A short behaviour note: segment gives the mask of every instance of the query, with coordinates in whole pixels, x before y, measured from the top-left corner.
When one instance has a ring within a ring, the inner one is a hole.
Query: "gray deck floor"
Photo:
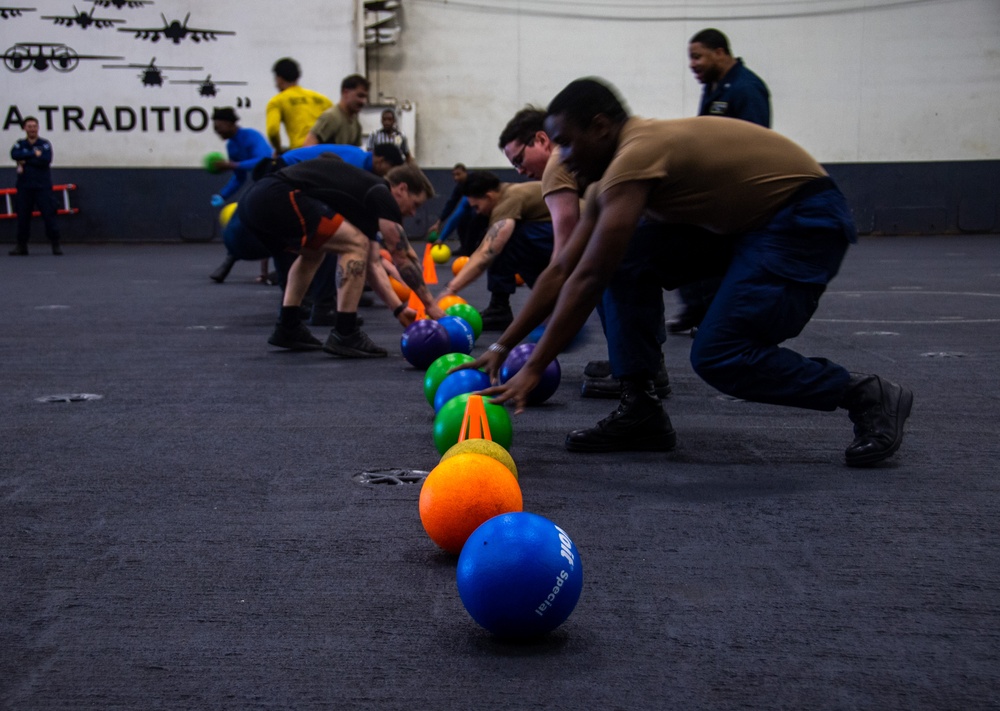
[[[570,620],[540,643],[514,644],[494,640],[467,616],[456,591],[454,558],[437,550],[420,526],[417,485],[359,484],[361,472],[393,468],[429,470],[438,462],[421,375],[398,355],[399,327],[383,307],[363,308],[366,332],[391,351],[384,361],[343,361],[318,353],[280,353],[266,344],[279,300],[278,289],[255,284],[256,263],[240,263],[223,286],[206,277],[223,255],[220,244],[69,245],[60,259],[35,242],[29,259],[0,258],[4,326],[0,346],[0,705],[7,709],[1000,709],[1000,404],[1000,242],[994,237],[868,238],[852,250],[811,324],[791,347],[905,383],[917,399],[900,453],[879,469],[851,470],[841,463],[852,429],[845,414],[802,411],[732,401],[700,382],[688,364],[689,337],[671,337],[665,347],[674,393],[667,403],[680,443],[670,454],[571,455],[561,446],[566,432],[604,417],[615,403],[579,398],[582,366],[605,352],[594,318],[584,347],[562,356],[563,385],[547,404],[514,418],[513,456],[520,470],[525,509],[551,518],[574,538],[584,566],[584,592]],[[39,397],[96,393],[100,400],[42,404]],[[470,289],[470,302],[484,306],[485,284]]]

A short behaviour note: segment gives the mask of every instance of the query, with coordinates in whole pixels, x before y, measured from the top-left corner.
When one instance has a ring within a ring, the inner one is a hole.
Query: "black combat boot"
[[[617,399],[621,397],[621,381],[611,377],[610,370],[610,365],[608,361],[590,361],[584,369],[585,380],[581,385],[581,397],[592,398]],[[660,399],[665,399],[673,393],[664,361],[661,356],[660,365],[653,382],[656,394]],[[607,375],[590,375],[591,372],[599,374],[605,372]]]
[[[656,392],[652,380],[623,380],[621,387],[621,401],[618,408],[592,428],[573,431],[566,436],[566,447],[569,451],[584,452],[642,451],[668,451],[674,448],[676,443],[676,434]]]
[[[512,323],[513,319],[512,310],[510,304],[510,295],[504,292],[491,292],[491,299],[489,305],[481,312],[482,324],[482,330],[487,331],[503,331]]]
[[[903,438],[904,424],[911,411],[914,396],[911,390],[883,379],[876,375],[852,373],[847,393],[839,406],[848,410],[849,416],[854,425],[855,440],[845,450],[846,465],[854,467],[867,467],[884,460],[897,451]]]

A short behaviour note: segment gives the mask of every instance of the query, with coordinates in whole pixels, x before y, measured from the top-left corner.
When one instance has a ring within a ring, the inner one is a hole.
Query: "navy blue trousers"
[[[15,197],[15,207],[17,214],[17,233],[16,238],[18,245],[24,246],[28,243],[30,236],[32,213],[36,205],[43,220],[46,236],[52,244],[58,244],[60,237],[56,223],[56,207],[53,199],[51,185],[41,187],[18,187]]]
[[[800,334],[814,313],[828,282],[836,275],[849,244],[857,239],[847,202],[831,181],[824,179],[807,185],[763,227],[740,235],[725,237],[691,226],[644,223],[634,234],[628,253],[604,295],[604,309],[612,372],[615,378],[652,378],[659,366],[663,323],[662,289],[671,289],[712,276],[721,276],[720,287],[694,339],[690,357],[693,368],[707,383],[724,393],[744,400],[820,410],[834,410],[842,401],[849,379],[848,370],[824,358],[804,356],[779,344]]]
[[[516,289],[516,276],[520,275],[529,287],[533,286],[539,275],[549,264],[553,248],[553,230],[551,222],[522,222],[518,221],[503,250],[488,268],[487,275],[487,287],[490,292],[513,294]]]

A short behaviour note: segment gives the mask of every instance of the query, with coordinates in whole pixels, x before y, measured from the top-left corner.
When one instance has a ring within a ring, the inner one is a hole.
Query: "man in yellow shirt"
[[[303,146],[305,139],[316,120],[324,111],[333,105],[332,101],[324,95],[299,86],[298,81],[302,71],[295,60],[288,58],[282,58],[275,63],[272,70],[275,77],[275,85],[279,92],[268,103],[266,109],[266,135],[276,154],[283,152],[281,141],[281,126],[284,125],[289,141],[288,149],[295,149]]]

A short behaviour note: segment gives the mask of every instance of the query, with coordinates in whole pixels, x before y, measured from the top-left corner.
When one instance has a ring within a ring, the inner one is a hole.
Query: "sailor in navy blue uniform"
[[[734,58],[730,51],[728,38],[717,29],[705,29],[694,35],[689,42],[689,67],[703,86],[699,115],[729,117],[748,121],[767,128],[771,127],[770,95],[766,84],[754,73],[745,66],[741,58]],[[705,315],[720,281],[714,278],[681,286],[676,292],[683,308],[666,323],[670,333],[684,333],[697,327]]]
[[[700,32],[691,39],[689,46],[690,68],[703,86],[699,115],[708,115],[730,117],[749,121],[767,128],[771,127],[770,95],[766,84],[754,73],[745,66],[741,58],[734,58],[730,52],[728,40],[724,34],[715,29],[707,29]]]
[[[16,246],[9,254],[13,256],[28,255],[27,245],[30,235],[30,223],[33,210],[37,207],[43,219],[47,238],[50,242],[53,254],[61,255],[60,239],[55,219],[56,208],[53,202],[50,166],[53,158],[52,143],[38,135],[39,125],[37,119],[29,116],[21,122],[26,136],[15,143],[10,153],[11,157],[17,164],[16,195],[17,228]]]

